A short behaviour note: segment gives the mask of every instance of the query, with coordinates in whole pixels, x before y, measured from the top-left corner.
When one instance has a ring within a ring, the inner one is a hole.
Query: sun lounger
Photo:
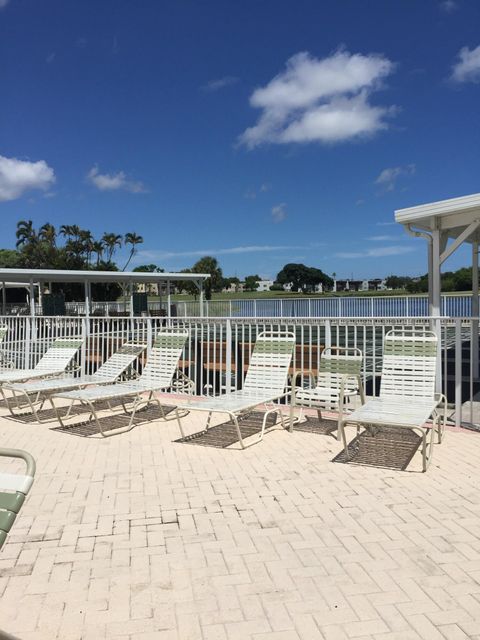
[[[235,426],[241,448],[245,448],[238,420],[239,416],[253,409],[260,404],[269,404],[288,395],[288,373],[295,346],[295,337],[291,332],[271,332],[260,333],[252,353],[248,369],[242,389],[213,398],[206,398],[196,399],[179,405],[184,409],[208,412],[206,431],[209,429],[212,413],[223,413],[229,415]],[[275,411],[279,412],[282,425],[285,426],[283,415],[278,404],[265,412],[258,441],[263,438],[268,416]],[[182,437],[186,437],[179,417],[178,421]]]
[[[128,368],[145,349],[147,345],[127,343],[122,346],[101,365],[94,374],[76,377],[64,376],[22,383],[8,383],[3,386],[13,393],[13,400],[10,404],[16,403],[16,409],[21,409],[28,406],[40,424],[41,420],[38,412],[51,394],[74,389],[80,389],[92,385],[102,385],[114,383]],[[13,407],[9,406],[10,414],[15,415]]]
[[[61,417],[54,399],[68,400],[72,406],[75,402],[87,407],[100,432],[105,436],[105,430],[99,420],[95,403],[99,401],[105,401],[109,404],[111,400],[120,399],[125,413],[127,409],[124,400],[129,397],[133,402],[131,409],[129,425],[125,428],[116,430],[115,433],[125,432],[133,428],[135,415],[141,405],[147,405],[153,402],[158,405],[163,416],[165,415],[162,405],[154,395],[155,392],[171,389],[173,377],[178,366],[179,360],[189,335],[187,330],[165,328],[158,333],[148,356],[147,362],[141,376],[136,380],[124,383],[110,384],[99,386],[93,386],[83,389],[52,394],[50,399],[58,420],[63,427],[65,427],[64,419],[70,416]]]

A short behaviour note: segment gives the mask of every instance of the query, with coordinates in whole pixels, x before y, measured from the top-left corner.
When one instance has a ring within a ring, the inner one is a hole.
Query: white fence
[[[301,296],[296,298],[279,298],[219,300],[204,301],[202,306],[199,301],[173,301],[171,308],[171,316],[189,318],[193,317],[266,318],[325,318],[346,317],[350,318],[367,317],[425,317],[429,313],[427,296],[330,296],[311,298]],[[467,317],[471,316],[472,296],[468,294],[456,295],[444,294],[442,298],[441,315],[451,317]],[[103,316],[129,315],[131,305],[127,302],[92,302],[90,306],[90,315]],[[150,315],[168,315],[168,306],[166,301],[147,303]],[[28,315],[30,311],[27,304],[7,304],[6,315]],[[66,302],[66,308],[68,315],[85,315],[85,302]],[[42,311],[40,305],[36,305],[36,314],[41,315]]]
[[[176,385],[177,390],[188,393],[216,395],[241,388],[254,343],[260,331],[278,329],[293,331],[296,336],[296,347],[292,369],[304,373],[305,381],[318,370],[318,362],[323,348],[333,345],[359,347],[364,354],[363,379],[367,395],[378,395],[382,359],[383,339],[386,332],[392,328],[417,326],[429,328],[429,318],[368,318],[356,319],[340,318],[322,319],[302,318],[282,319],[220,318],[216,319],[198,318],[141,318],[17,317],[7,316],[0,319],[0,325],[8,327],[8,332],[0,347],[0,367],[32,367],[56,337],[79,335],[85,339],[77,362],[84,373],[93,373],[100,364],[123,343],[129,340],[142,341],[149,346],[158,330],[165,324],[188,328],[190,336],[181,359]],[[480,388],[478,373],[478,320],[467,318],[447,319],[438,319],[441,336],[441,357],[442,389],[455,409],[455,422],[476,423],[474,395]],[[136,368],[140,371],[143,363],[139,361]]]

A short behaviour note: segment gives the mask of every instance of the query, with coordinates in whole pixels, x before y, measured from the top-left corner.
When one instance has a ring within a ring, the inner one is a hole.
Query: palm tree
[[[92,252],[97,254],[97,258],[96,263],[97,269],[102,258],[105,247],[103,242],[100,240],[98,241],[94,241],[92,245]]]
[[[136,245],[141,244],[145,241],[142,236],[138,235],[134,232],[129,232],[125,234],[124,240],[124,244],[130,244],[131,246],[129,257],[123,269],[124,272],[128,265],[135,254],[137,250],[136,249]]]
[[[60,230],[60,234],[67,238],[68,240],[73,234],[73,229],[72,225],[61,225]]]
[[[90,264],[91,256],[93,249],[94,239],[92,233],[88,230],[79,230],[79,241],[82,246],[82,251],[85,253],[88,265]]]
[[[102,240],[107,250],[107,262],[111,262],[112,258],[117,247],[121,247],[122,241],[122,236],[114,233],[107,233],[105,232],[102,238]]]
[[[17,239],[16,246],[19,247],[23,245],[35,244],[37,239],[37,234],[33,226],[32,220],[20,220],[17,224],[16,237]]]
[[[56,248],[56,239],[57,233],[53,224],[46,223],[40,228],[38,236],[40,240],[45,242],[49,244],[52,248]]]

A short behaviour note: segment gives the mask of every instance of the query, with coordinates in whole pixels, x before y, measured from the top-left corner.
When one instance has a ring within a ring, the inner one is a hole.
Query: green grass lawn
[[[337,293],[329,292],[321,294],[319,293],[305,294],[292,292],[278,291],[255,292],[215,293],[212,296],[212,301],[218,300],[221,301],[230,300],[261,299],[312,298],[317,298],[337,296],[337,297],[354,296],[360,297],[367,296],[388,296],[411,295],[402,290],[394,290],[390,291],[350,292],[339,292]],[[193,301],[194,297],[190,295],[176,294],[171,296],[173,301]],[[159,300],[159,296],[149,296],[148,300],[154,302]]]

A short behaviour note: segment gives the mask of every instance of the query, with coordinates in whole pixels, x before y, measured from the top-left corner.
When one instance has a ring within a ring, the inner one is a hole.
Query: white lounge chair
[[[53,399],[58,398],[70,401],[71,406],[76,402],[87,407],[99,430],[103,436],[114,434],[106,434],[98,417],[95,402],[121,399],[123,408],[126,414],[128,412],[123,398],[132,398],[133,402],[128,426],[121,429],[115,429],[115,434],[122,433],[133,428],[133,423],[136,412],[142,404],[148,405],[152,402],[158,405],[163,417],[165,417],[162,405],[154,395],[155,392],[169,390],[172,385],[172,381],[189,334],[187,330],[163,328],[156,336],[145,366],[141,375],[138,379],[125,383],[109,384],[101,386],[91,386],[84,389],[51,394],[50,400],[60,424],[65,428],[65,424]],[[174,409],[177,417],[178,410]]]
[[[361,369],[363,360],[362,351],[356,347],[325,347],[320,358],[318,375],[314,386],[307,388],[295,386],[295,379],[292,394],[292,411],[295,406],[317,408],[318,418],[322,420],[322,410],[338,412],[338,421],[342,421],[344,412],[352,406],[352,399],[359,397],[363,405],[365,400],[361,378]],[[293,420],[290,420],[290,430],[293,430]],[[340,441],[340,429],[337,429],[337,437]],[[294,378],[303,374],[299,371]]]
[[[372,399],[339,422],[346,457],[350,458],[345,432],[345,426],[350,425],[357,426],[357,434],[362,426],[374,434],[378,427],[390,427],[411,429],[422,437],[422,467],[425,472],[432,458],[435,431],[441,443],[446,421],[446,398],[435,391],[438,338],[433,332],[413,329],[391,330],[385,336],[380,396]],[[426,424],[431,419],[432,425]],[[430,440],[427,445],[427,434]],[[443,403],[443,411],[439,410]]]
[[[257,338],[242,389],[213,398],[197,399],[180,404],[182,408],[203,411],[208,413],[207,422],[205,432],[209,429],[212,413],[223,413],[229,415],[235,426],[241,447],[245,448],[238,421],[238,416],[253,409],[258,405],[271,403],[288,395],[289,391],[287,387],[289,370],[295,345],[295,334],[288,332],[261,332]],[[279,406],[277,405],[265,412],[258,441],[263,438],[268,416],[275,411],[279,412],[282,425],[285,427],[284,418]],[[178,418],[181,435],[185,437],[180,418]]]
[[[11,359],[8,359],[4,351],[0,349],[0,367],[3,369],[7,368],[11,368],[15,365]],[[4,342],[9,330],[9,327],[4,325],[5,326],[0,326],[0,346]]]
[[[9,410],[11,411],[11,402],[12,398],[7,397],[4,392],[4,386],[11,383],[58,376],[64,373],[67,367],[72,361],[83,342],[82,338],[67,338],[63,337],[55,340],[33,369],[11,369],[0,372],[0,392]]]
[[[29,406],[37,421],[42,422],[38,412],[51,394],[74,389],[80,389],[92,385],[102,385],[114,383],[146,348],[146,344],[125,343],[101,365],[94,374],[81,376],[74,378],[70,376],[64,376],[24,383],[7,383],[3,387],[12,392],[15,405],[18,410]],[[9,406],[10,415],[15,415],[13,407]]]

